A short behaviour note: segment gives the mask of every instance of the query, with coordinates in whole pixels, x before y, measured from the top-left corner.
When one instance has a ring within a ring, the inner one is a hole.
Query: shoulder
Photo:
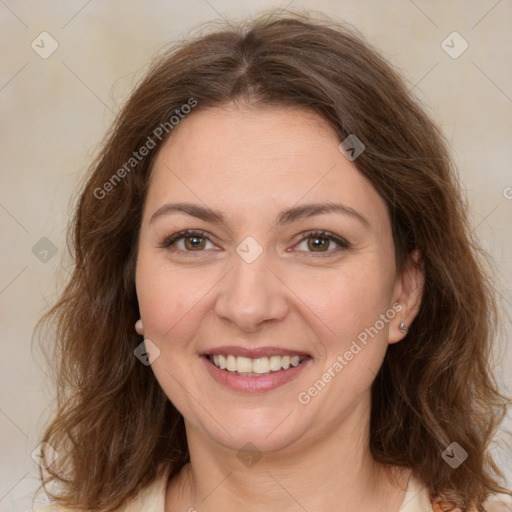
[[[512,497],[505,495],[501,494],[491,496],[488,500],[483,503],[484,509],[487,512],[508,512],[512,511]],[[433,512],[444,512],[445,508],[441,507],[440,505],[435,503],[432,508]],[[467,510],[467,512],[478,512],[477,508],[472,508]],[[455,512],[461,512],[461,509],[457,508],[452,511]]]
[[[484,504],[487,512],[510,512],[512,509],[512,497],[508,495],[502,494],[498,494],[500,495],[495,495],[490,498]]]
[[[26,511],[28,512],[69,512],[69,509],[66,508],[58,505],[49,505],[44,508],[40,509],[30,509]]]
[[[431,504],[429,496],[428,489],[413,475],[411,475],[403,504],[399,512],[444,512],[444,508],[438,503]],[[512,497],[505,494],[491,495],[484,505],[486,512],[512,512]],[[477,509],[471,509],[467,512],[477,512]],[[460,509],[456,509],[451,512],[460,512]]]
[[[168,469],[162,469],[161,474],[156,480],[142,490],[138,494],[119,509],[116,509],[116,512],[165,512],[165,495],[169,474]],[[26,512],[82,512],[75,509],[70,509],[57,504],[53,504],[41,509],[31,509]]]

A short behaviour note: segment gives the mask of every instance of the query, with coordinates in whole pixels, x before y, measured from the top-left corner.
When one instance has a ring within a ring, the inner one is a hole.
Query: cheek
[[[205,290],[211,288],[205,279],[199,280],[194,278],[194,272],[185,273],[176,268],[172,268],[167,262],[159,263],[157,259],[147,255],[141,254],[137,264],[136,283],[139,306],[144,326],[144,336],[158,343],[173,340],[173,345],[186,337],[187,326],[194,325],[193,319],[201,303],[205,298]]]
[[[307,305],[322,322],[325,327],[316,331],[318,343],[324,356],[312,378],[301,390],[300,401],[305,399],[313,405],[310,410],[316,414],[325,417],[325,428],[338,423],[355,405],[367,397],[373,381],[380,368],[388,346],[388,335],[389,323],[397,314],[392,303],[392,280],[388,278],[389,274],[379,265],[371,266],[368,261],[364,266],[351,266],[316,281],[313,286],[306,287],[306,279],[297,294],[308,298]]]
[[[340,266],[338,270],[315,276],[315,280],[297,276],[294,289],[299,297],[303,298],[310,310],[325,324],[330,343],[336,345],[343,345],[356,338],[358,334],[373,326],[392,305],[393,282],[392,275],[393,269],[387,268],[386,264],[376,259],[367,258],[363,261],[355,261]],[[379,321],[378,326],[384,337],[387,331],[387,321],[383,327]]]
[[[160,263],[161,258],[156,258],[148,254],[141,253],[137,262],[136,285],[140,312],[144,327],[144,338],[152,341],[159,349],[159,355],[151,365],[151,369],[164,392],[181,414],[187,417],[195,417],[194,409],[183,389],[191,387],[190,382],[197,380],[197,368],[194,364],[197,360],[194,353],[195,347],[191,341],[197,333],[198,326],[200,325],[201,307],[204,303],[206,291],[212,287],[207,285],[207,279],[197,280],[193,276],[198,274],[190,271],[187,275],[179,269],[171,268],[168,262]]]

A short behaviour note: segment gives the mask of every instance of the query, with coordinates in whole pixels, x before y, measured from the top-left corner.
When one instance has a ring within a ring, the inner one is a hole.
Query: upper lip
[[[213,355],[229,355],[240,356],[254,359],[262,357],[277,355],[292,356],[296,355],[303,356],[309,356],[309,354],[300,350],[294,350],[276,347],[260,347],[253,349],[240,346],[221,346],[203,351],[200,355],[202,356]]]

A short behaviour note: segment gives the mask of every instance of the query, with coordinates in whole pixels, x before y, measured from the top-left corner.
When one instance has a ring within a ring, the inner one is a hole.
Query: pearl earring
[[[140,335],[143,335],[143,326],[142,321],[140,318],[135,324],[135,328],[136,332]]]
[[[399,325],[399,330],[403,333],[407,332],[408,328],[406,324],[402,320]]]

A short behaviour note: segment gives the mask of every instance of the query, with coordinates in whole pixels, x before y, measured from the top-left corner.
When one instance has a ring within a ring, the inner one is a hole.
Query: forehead
[[[212,208],[243,217],[284,207],[289,207],[298,203],[328,201],[339,202],[364,212],[366,217],[380,223],[387,218],[387,209],[382,199],[371,184],[339,150],[340,139],[327,121],[313,112],[303,109],[284,107],[261,107],[239,108],[229,106],[222,108],[206,108],[195,112],[182,120],[162,147],[155,161],[146,202],[156,209],[167,201],[179,199],[206,204]]]

